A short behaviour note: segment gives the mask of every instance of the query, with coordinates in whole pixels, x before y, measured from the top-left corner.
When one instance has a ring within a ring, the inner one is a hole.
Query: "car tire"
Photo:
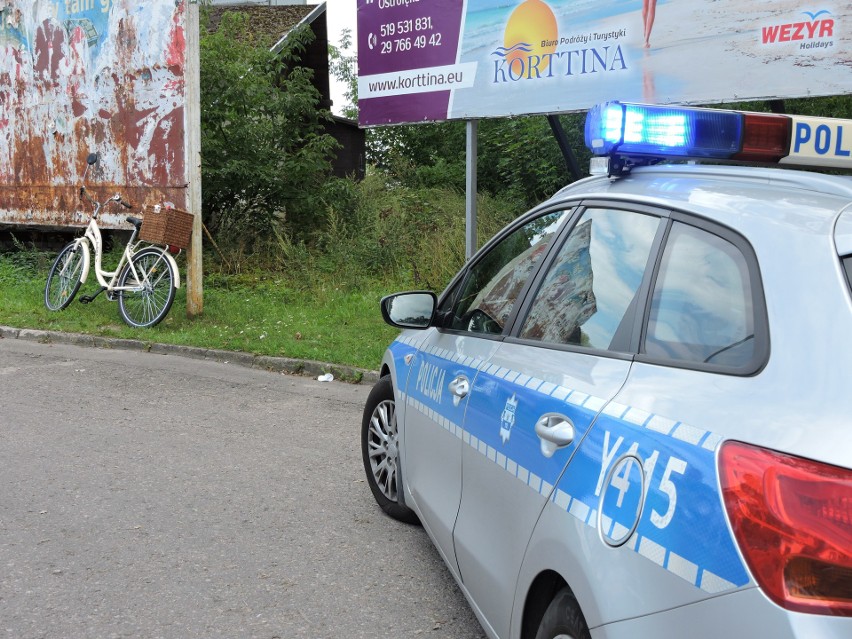
[[[556,594],[546,610],[534,639],[590,639],[590,632],[578,603],[569,587],[565,587]]]
[[[390,376],[386,374],[375,384],[368,396],[363,415],[361,437],[362,456],[367,480],[375,500],[386,514],[399,521],[417,525],[420,521],[414,511],[399,502],[398,490],[401,485],[397,474],[400,468],[397,435],[396,408],[392,382]]]

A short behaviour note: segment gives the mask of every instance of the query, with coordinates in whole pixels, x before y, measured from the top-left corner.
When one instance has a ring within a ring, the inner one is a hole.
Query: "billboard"
[[[358,0],[359,121],[362,126],[449,119],[467,119],[582,110],[606,100],[658,103],[702,104],[725,101],[841,94],[852,92],[852,4],[846,0],[807,2],[787,0]]]
[[[97,151],[102,155],[99,167],[86,178],[99,200],[119,190],[134,206],[170,201],[180,208],[187,208],[187,172],[185,130],[186,0],[0,0],[0,223],[62,226],[82,223],[90,211],[79,202],[77,191],[88,152]],[[102,218],[106,226],[117,226],[124,216],[114,211]]]

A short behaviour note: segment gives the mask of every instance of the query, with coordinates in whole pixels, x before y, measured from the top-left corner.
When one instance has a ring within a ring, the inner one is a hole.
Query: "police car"
[[[749,164],[852,167],[852,121],[607,102],[589,111],[585,131],[599,174],[572,184],[501,231],[474,256],[440,296],[420,291],[389,296],[381,302],[385,320],[403,330],[382,359],[382,379],[370,392],[362,426],[363,463],[374,497],[385,512],[401,521],[421,521],[490,637],[527,639],[744,638],[852,638],[852,304],[852,178]]]

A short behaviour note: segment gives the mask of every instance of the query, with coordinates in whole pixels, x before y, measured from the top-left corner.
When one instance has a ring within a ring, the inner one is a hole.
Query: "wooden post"
[[[200,315],[203,311],[202,223],[201,216],[202,193],[201,189],[200,122],[200,59],[199,6],[196,0],[188,0],[185,31],[186,36],[185,69],[185,139],[188,191],[187,198],[188,210],[195,216],[190,246],[187,254],[186,301],[187,317],[191,319]]]

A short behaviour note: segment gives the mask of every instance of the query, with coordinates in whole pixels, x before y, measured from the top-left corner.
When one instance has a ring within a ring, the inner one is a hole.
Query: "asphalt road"
[[[364,478],[359,446],[360,416],[369,387],[333,383],[172,356],[0,339],[0,638],[99,638],[104,637],[181,638],[420,637],[465,639],[485,636],[423,529],[391,521],[375,506]]]

